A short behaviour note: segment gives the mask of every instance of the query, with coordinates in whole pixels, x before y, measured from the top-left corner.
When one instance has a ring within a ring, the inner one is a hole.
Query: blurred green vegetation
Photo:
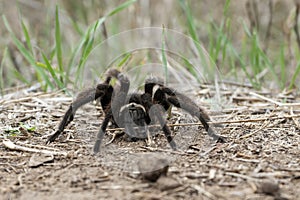
[[[195,41],[196,51],[201,52],[201,44],[206,49],[211,59],[216,65],[223,79],[237,82],[250,84],[257,89],[263,87],[279,89],[290,89],[297,88],[299,80],[300,64],[298,25],[298,18],[299,6],[296,1],[290,1],[270,0],[266,1],[248,0],[218,0],[214,1],[182,0],[127,0],[103,1],[89,0],[83,1],[75,0],[48,1],[44,0],[1,1],[0,10],[2,18],[0,24],[1,29],[0,50],[0,88],[2,95],[8,88],[23,85],[30,86],[36,83],[40,83],[43,90],[65,89],[70,85],[81,85],[82,75],[86,63],[93,48],[111,36],[124,31],[144,27],[164,27],[181,32],[189,36]],[[133,54],[126,54],[117,61],[119,66],[131,61]],[[161,52],[162,65],[167,66],[167,57],[163,48]],[[137,59],[134,63],[138,65],[146,59]],[[190,68],[189,64],[185,61],[186,67]]]

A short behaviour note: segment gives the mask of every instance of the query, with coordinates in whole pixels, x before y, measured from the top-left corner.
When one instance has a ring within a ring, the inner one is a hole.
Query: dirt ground
[[[169,124],[181,124],[172,128],[176,143],[180,147],[178,151],[171,151],[162,133],[158,134],[153,139],[155,144],[147,145],[147,141],[128,142],[124,136],[117,136],[114,141],[110,141],[117,131],[109,130],[105,137],[105,143],[111,143],[102,147],[101,153],[93,156],[92,149],[96,135],[103,118],[103,113],[100,107],[94,104],[90,104],[79,110],[74,120],[57,140],[49,145],[45,145],[47,137],[55,131],[62,117],[72,100],[59,92],[54,93],[28,92],[21,90],[5,96],[0,101],[0,199],[135,199],[300,199],[300,124],[300,100],[295,93],[286,93],[274,94],[270,92],[258,92],[246,87],[233,87],[229,90],[221,92],[225,102],[222,112],[211,111],[208,104],[204,103],[212,91],[206,88],[199,89],[196,96],[197,102],[208,109],[215,122],[223,122],[221,127],[216,128],[220,134],[226,137],[227,143],[216,143],[211,140],[201,125],[197,126],[193,124],[199,122],[180,110],[174,109]],[[167,159],[169,168],[166,177],[162,176],[157,182],[150,182],[143,179],[139,172],[138,163],[154,155]]]

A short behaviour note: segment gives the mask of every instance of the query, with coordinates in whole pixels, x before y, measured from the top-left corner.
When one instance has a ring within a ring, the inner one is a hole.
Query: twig
[[[250,133],[242,136],[240,138],[242,139],[247,138],[255,134],[266,127],[270,122],[269,120],[265,120],[263,125],[261,127]]]
[[[51,150],[55,151],[59,151],[59,150],[52,147],[44,146],[40,145],[36,145],[25,143],[23,143],[19,141],[18,142],[17,140],[16,145],[22,146],[26,146],[30,148],[32,147],[36,149],[46,149],[51,151]]]
[[[177,150],[177,151],[165,149],[162,149],[150,147],[144,146],[140,146],[141,149],[144,149],[152,151],[157,151],[169,153],[181,155],[187,155],[187,153],[180,151]]]
[[[147,183],[143,184],[129,185],[104,185],[99,187],[100,190],[131,190],[135,189],[148,188],[149,186],[149,184]]]
[[[225,172],[226,175],[232,176],[248,180],[253,181],[262,182],[263,180],[256,178],[251,177],[246,175],[241,174],[232,172]]]
[[[200,194],[202,194],[210,199],[217,199],[214,195],[207,191],[202,187],[198,185],[195,184],[190,186],[197,190]]]
[[[253,159],[246,159],[240,158],[236,158],[232,160],[237,161],[246,162],[255,163],[259,163],[262,161],[255,159],[257,160]]]
[[[300,124],[298,120],[296,120],[293,116],[292,118],[293,122],[294,122],[298,129],[300,129]],[[291,115],[294,115],[293,109],[291,106],[290,111]]]
[[[55,94],[57,94],[61,92],[63,90],[60,90],[55,92],[49,93],[40,92],[32,94],[32,95],[21,98],[15,99],[11,99],[11,96],[7,96],[11,94],[8,94],[6,95],[7,97],[4,96],[1,100],[3,105],[10,104],[11,104],[27,101],[31,101],[34,97],[38,97],[42,98],[40,97],[47,98],[45,97],[55,96]]]
[[[288,118],[299,118],[300,116],[300,114],[296,115],[292,115],[278,116],[271,117],[271,116],[259,118],[251,119],[237,120],[225,121],[209,122],[209,124],[217,125],[220,124],[230,124],[239,123],[254,122],[258,122],[268,120],[274,120]],[[188,126],[198,126],[203,124],[199,122],[200,123],[191,123],[173,124],[168,124],[169,127]],[[122,128],[110,128],[112,129],[107,129],[107,131],[123,131],[126,129]],[[150,127],[160,127],[160,125],[150,125],[152,126],[147,126]]]
[[[20,174],[18,177],[18,184],[21,186],[23,186],[23,182],[22,179],[25,175],[24,174]]]
[[[235,81],[227,80],[221,80],[223,81],[218,81],[220,82],[218,83],[225,84],[236,86],[249,88],[253,88],[253,85],[245,83],[233,82]]]
[[[282,106],[286,106],[290,107],[295,106],[300,106],[300,103],[282,103],[266,97],[258,94],[254,92],[249,92],[249,94],[256,97],[264,100],[275,104],[275,105]]]
[[[280,167],[272,165],[270,165],[271,168],[279,171],[283,171],[294,172],[300,172],[300,168],[292,168],[288,167],[284,168],[285,167]]]
[[[106,146],[110,144],[114,141],[118,134],[121,134],[117,132],[115,133],[114,133],[112,137],[105,145]],[[107,130],[108,130],[108,129],[107,128]]]
[[[7,165],[9,167],[17,174],[20,173],[15,169],[17,168],[13,167],[10,163],[0,163],[0,165]],[[1,156],[1,158],[2,158],[2,157]],[[7,168],[6,167],[6,169],[7,169]]]
[[[218,146],[213,146],[213,147],[204,152],[200,154],[200,157],[204,157],[205,156],[216,149],[217,147]]]
[[[5,139],[7,140],[3,140],[3,142],[4,146],[12,150],[16,150],[29,152],[38,153],[48,154],[55,155],[61,155],[66,156],[68,155],[67,152],[50,151],[48,150],[42,149],[38,149],[26,147],[14,144],[12,141]]]

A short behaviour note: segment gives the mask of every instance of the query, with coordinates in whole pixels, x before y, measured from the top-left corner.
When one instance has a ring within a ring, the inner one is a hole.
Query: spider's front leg
[[[146,93],[142,95],[143,106],[144,105],[148,113],[151,120],[152,121],[154,121],[156,119],[158,120],[160,125],[167,140],[172,149],[175,150],[177,149],[176,144],[171,135],[171,131],[168,126],[165,118],[164,117],[164,107],[160,104],[155,104],[152,102],[152,98],[150,94],[148,93]]]
[[[94,145],[93,150],[95,154],[99,152],[102,141],[109,122],[112,118],[113,117],[112,112],[112,111],[109,107],[109,110],[105,116],[105,119],[104,119],[100,128],[98,132],[96,141]]]
[[[167,87],[161,87],[161,92],[168,95],[167,96],[167,101],[171,103],[173,105],[186,111],[191,114],[191,115],[196,117],[200,120],[208,134],[210,136],[215,140],[223,143],[225,142],[225,138],[216,134],[214,130],[209,124],[208,122],[212,121],[211,120],[211,119],[204,109],[198,105],[188,97],[183,94],[178,92],[171,88]]]
[[[152,101],[163,106],[165,110],[169,109],[171,105],[173,105],[179,108],[186,110],[191,115],[196,117],[200,120],[208,134],[210,136],[215,140],[222,142],[226,142],[224,138],[216,134],[214,130],[209,124],[211,120],[209,116],[204,109],[199,106],[187,96],[181,93],[180,93],[173,89],[165,86],[163,84],[159,79],[155,78],[150,78],[146,80],[145,89],[145,93],[149,94],[152,98]]]
[[[77,109],[84,105],[105,95],[109,87],[109,85],[105,83],[101,84],[100,84],[95,88],[91,88],[84,91],[80,92],[74,101],[73,101],[64,115],[62,120],[59,125],[58,130],[47,139],[46,144],[48,144],[52,142],[63,132],[65,128],[74,118],[75,113]]]
[[[117,78],[121,85],[119,89],[114,91],[115,93],[109,106],[107,106],[105,118],[98,132],[95,144],[93,150],[95,154],[99,152],[103,138],[105,134],[106,129],[110,120],[112,120],[118,124],[121,124],[119,116],[119,113],[122,107],[125,105],[127,96],[129,89],[130,83],[127,77],[118,71],[116,70],[112,70],[108,72],[114,77]]]

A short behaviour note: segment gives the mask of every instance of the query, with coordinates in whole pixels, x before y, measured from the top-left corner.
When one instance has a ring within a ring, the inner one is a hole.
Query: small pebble
[[[145,154],[145,156],[138,161],[138,167],[140,174],[141,175],[143,179],[153,182],[157,181],[158,178],[162,175],[166,176],[169,167],[169,163],[167,159],[159,157],[155,155],[149,154]]]
[[[274,195],[273,196],[279,193],[279,188],[278,184],[274,182],[267,181],[262,183],[261,183],[259,187],[259,191],[266,194],[270,195]]]
[[[156,184],[157,182],[157,187],[162,191],[164,191],[174,189],[180,186],[180,183],[176,182],[178,181],[174,179],[169,177],[163,176],[162,176],[157,180]]]
[[[54,156],[53,155],[45,154],[33,154],[29,160],[28,165],[30,167],[35,168],[33,167],[38,167],[44,164],[44,163],[48,163],[53,161],[54,160]]]

